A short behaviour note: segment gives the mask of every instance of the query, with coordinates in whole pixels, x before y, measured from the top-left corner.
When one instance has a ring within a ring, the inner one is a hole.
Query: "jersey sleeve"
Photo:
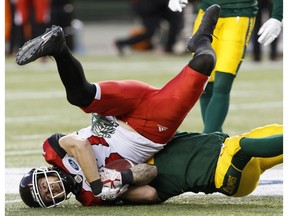
[[[44,141],[43,145],[43,149],[42,154],[44,157],[47,163],[51,164],[52,165],[57,166],[65,170],[66,170],[63,164],[62,160],[65,155],[66,155],[66,151],[61,147],[59,143],[59,139],[65,135],[62,134],[54,134]]]
[[[273,3],[273,8],[271,17],[276,19],[280,21],[282,21],[283,17],[283,0],[274,0]]]

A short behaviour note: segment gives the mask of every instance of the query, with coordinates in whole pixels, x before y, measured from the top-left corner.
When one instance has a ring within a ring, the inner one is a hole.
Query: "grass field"
[[[55,62],[48,58],[44,63],[39,60],[32,64],[20,67],[15,64],[13,59],[7,57],[6,62],[5,122],[5,164],[6,168],[19,167],[34,167],[46,164],[41,155],[41,147],[43,140],[53,133],[58,132],[66,133],[74,131],[86,126],[90,123],[90,117],[77,108],[72,106],[66,101],[64,89],[57,73]],[[158,206],[78,208],[79,204],[72,199],[64,206],[47,211],[42,209],[30,209],[20,202],[14,202],[20,198],[15,194],[6,194],[5,213],[9,215],[54,215],[168,215],[282,215],[283,201],[282,196],[251,196],[239,199],[233,199],[222,196],[206,196],[178,197]],[[265,62],[261,64],[254,64],[248,61],[244,63],[234,84],[231,99],[230,111],[224,126],[224,131],[232,135],[245,132],[259,126],[272,123],[283,123],[283,86],[282,63],[273,63]],[[144,81],[156,86],[161,87],[182,69],[185,64],[190,60],[190,55],[184,56],[164,56],[153,54],[138,54],[122,58],[115,56],[94,56],[79,57],[83,65],[88,80],[93,82],[110,79],[135,79]],[[203,127],[198,103],[190,113],[180,128],[180,130],[201,131]]]

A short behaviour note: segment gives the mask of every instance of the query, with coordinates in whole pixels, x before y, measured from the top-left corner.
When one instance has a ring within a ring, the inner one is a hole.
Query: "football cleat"
[[[46,29],[45,33],[35,38],[28,41],[21,47],[16,55],[16,63],[19,65],[24,65],[36,60],[40,57],[45,56],[52,56],[58,54],[60,50],[64,47],[65,41],[65,36],[62,28],[58,26],[53,25],[51,28]]]
[[[212,38],[213,32],[218,20],[220,13],[220,6],[216,4],[215,4],[207,8],[202,18],[201,23],[198,29],[195,34],[191,37],[190,38],[187,44],[187,50],[190,52],[195,52],[197,43],[201,37],[206,36],[208,36],[212,43]]]

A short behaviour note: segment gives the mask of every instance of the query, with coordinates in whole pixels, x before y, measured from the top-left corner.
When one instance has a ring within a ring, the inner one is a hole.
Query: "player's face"
[[[38,180],[38,184],[39,192],[42,198],[45,203],[49,203],[52,202],[52,195],[55,199],[55,197],[63,199],[64,198],[64,194],[63,192],[64,190],[59,182],[59,181],[58,177],[54,176],[47,176],[48,181],[51,189],[51,194],[50,192],[48,184],[45,178],[39,178]]]

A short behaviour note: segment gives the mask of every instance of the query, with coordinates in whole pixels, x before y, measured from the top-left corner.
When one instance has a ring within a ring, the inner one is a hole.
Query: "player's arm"
[[[133,184],[140,186],[146,185],[150,183],[157,175],[157,167],[155,166],[144,163],[140,164],[138,164],[130,168],[131,172],[132,170],[133,178]]]
[[[108,168],[102,168],[100,172],[102,182],[104,186],[103,189],[111,188],[111,184],[117,188],[111,190],[106,193],[102,192],[101,197],[102,200],[114,200],[119,197],[125,199],[130,201],[128,202],[140,202],[142,199],[144,204],[149,201],[153,198],[154,202],[155,195],[152,194],[156,192],[152,188],[148,189],[150,186],[146,187],[157,175],[157,167],[155,166],[143,163],[144,164],[138,164],[133,166],[128,169],[125,169],[121,171],[117,171],[111,164]],[[126,175],[127,173],[131,173],[130,183],[127,182]],[[135,188],[136,185],[140,187],[139,190],[137,187]],[[148,190],[145,193],[144,188]],[[144,186],[142,191],[141,187]],[[127,188],[129,184],[129,189]],[[148,201],[144,202],[146,200]]]
[[[157,175],[157,167],[153,165],[142,163],[143,164],[138,164],[133,166],[128,169],[124,169],[120,171],[118,171],[113,167],[109,166],[109,168],[105,167],[106,168],[101,168],[100,173],[101,179],[104,186],[110,187],[110,184],[114,185],[114,187],[121,187],[126,184],[133,185],[141,186],[149,184]],[[131,175],[127,181],[127,174],[124,173],[130,173]]]
[[[128,201],[128,203],[137,204],[151,204],[158,203],[161,201],[158,196],[156,189],[151,186],[147,185],[157,176],[157,167],[153,165],[152,165],[144,163],[140,164],[137,164],[130,168],[132,172],[133,176],[133,185],[130,185],[128,190],[125,193],[121,194],[120,199],[125,200],[123,201]]]
[[[86,178],[90,185],[94,195],[97,195],[101,193],[103,185],[102,185],[100,177],[98,172],[98,168],[96,158],[93,150],[91,145],[88,141],[87,139],[82,138],[76,134],[74,133],[73,133],[60,138],[59,141],[60,146],[66,151],[69,156],[75,157],[79,164]]]

